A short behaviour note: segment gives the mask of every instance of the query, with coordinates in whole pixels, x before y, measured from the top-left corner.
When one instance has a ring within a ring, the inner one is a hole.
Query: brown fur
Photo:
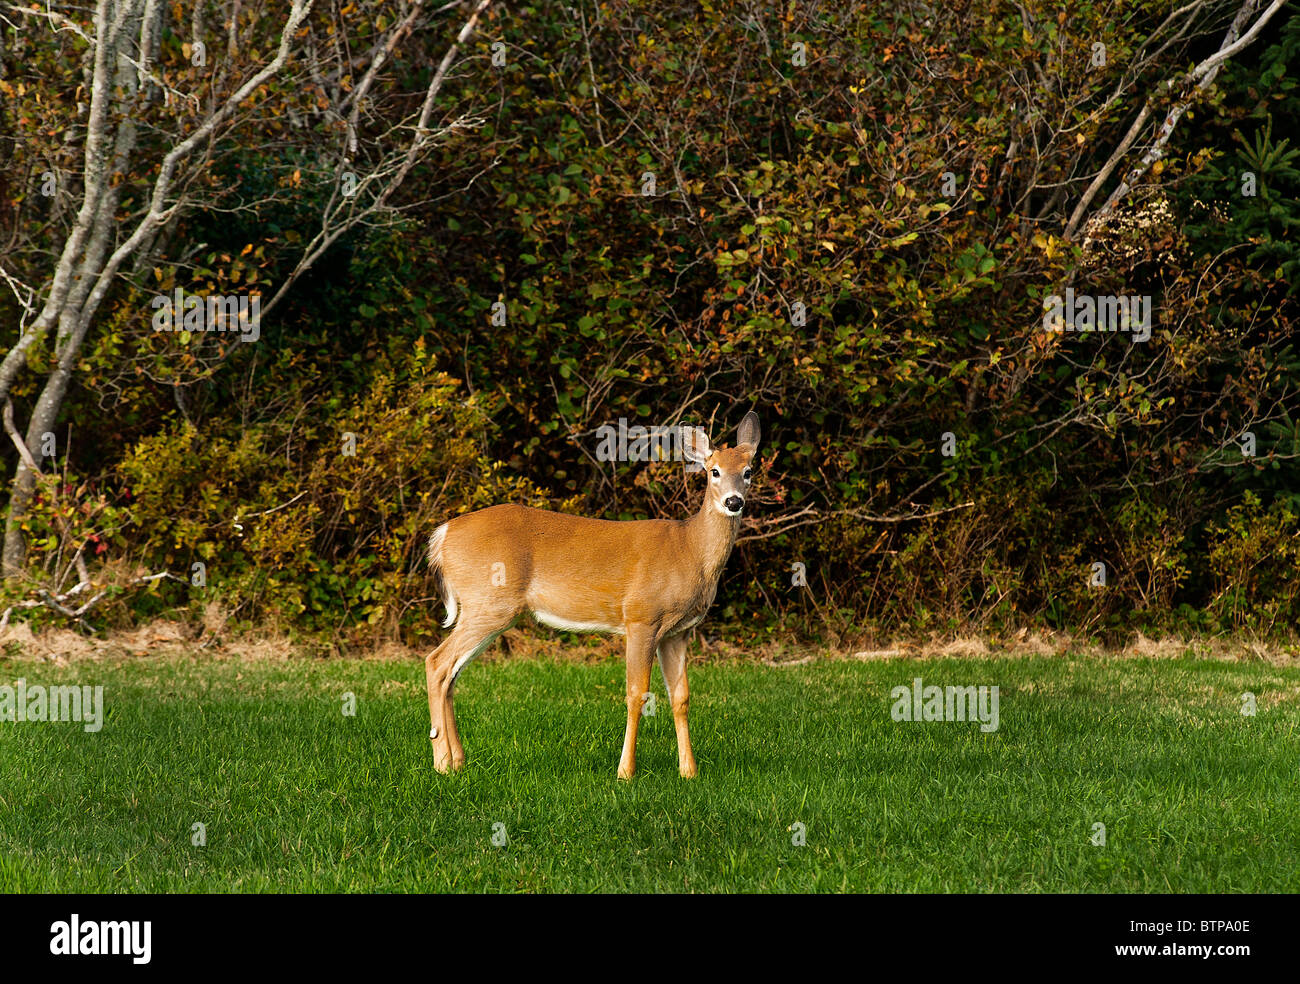
[[[425,660],[436,768],[442,771],[459,769],[465,761],[452,703],[455,680],[463,666],[527,612],[559,620],[579,631],[621,631],[627,638],[627,727],[618,776],[629,779],[634,772],[637,727],[656,652],[672,699],[682,776],[694,776],[697,770],[689,742],[685,631],[700,621],[711,604],[740,525],[740,516],[725,516],[717,506],[731,496],[744,497],[750,483],[743,476],[753,461],[759,438],[758,417],[750,413],[738,431],[742,443],[732,449],[711,449],[703,431],[688,432],[686,455],[703,464],[708,487],[700,510],[689,519],[612,522],[511,505],[493,506],[449,521],[436,531],[429,544],[430,563],[442,581],[453,633]]]

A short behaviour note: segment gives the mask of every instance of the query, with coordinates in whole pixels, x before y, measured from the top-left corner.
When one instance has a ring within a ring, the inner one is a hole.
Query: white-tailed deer
[[[682,428],[682,453],[686,461],[702,467],[709,481],[700,511],[687,520],[605,521],[513,505],[494,506],[458,517],[438,527],[429,542],[429,563],[441,576],[450,636],[425,660],[435,767],[442,772],[459,769],[466,763],[453,708],[454,685],[462,669],[527,612],[544,625],[571,631],[611,632],[625,635],[627,724],[618,777],[633,776],[638,726],[656,652],[670,698],[675,722],[680,775],[691,778],[698,772],[689,739],[685,632],[700,622],[710,605],[739,528],[760,435],[758,416],[750,411],[738,427],[736,448],[713,449],[703,429]]]

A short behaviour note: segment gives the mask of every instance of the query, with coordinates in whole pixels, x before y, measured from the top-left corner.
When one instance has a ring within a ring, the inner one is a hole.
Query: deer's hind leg
[[[458,733],[453,696],[456,679],[465,666],[484,651],[514,622],[514,618],[472,618],[463,615],[451,634],[425,661],[431,723],[430,739],[432,743],[436,770],[444,773],[461,769],[466,761],[466,755]]]
[[[446,721],[449,702],[444,700],[442,694],[442,680],[449,667],[450,654],[455,651],[457,640],[455,631],[425,658],[425,666],[431,725],[429,736],[432,744],[435,768],[443,774],[453,769],[453,754],[448,735]]]

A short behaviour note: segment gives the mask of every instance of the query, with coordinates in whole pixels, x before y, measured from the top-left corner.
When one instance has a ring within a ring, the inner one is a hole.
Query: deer
[[[447,611],[443,626],[453,630],[425,660],[434,766],[441,773],[460,771],[466,763],[453,705],[454,686],[463,669],[527,613],[545,626],[566,631],[612,633],[626,637],[626,728],[617,777],[629,781],[635,773],[638,729],[656,655],[670,700],[675,727],[680,777],[694,778],[698,771],[688,730],[687,632],[701,622],[710,607],[740,527],[760,438],[759,418],[752,410],[741,420],[734,448],[714,448],[702,428],[679,428],[681,455],[689,469],[709,476],[703,503],[691,518],[609,521],[511,504],[491,506],[446,521],[431,534],[427,554]]]

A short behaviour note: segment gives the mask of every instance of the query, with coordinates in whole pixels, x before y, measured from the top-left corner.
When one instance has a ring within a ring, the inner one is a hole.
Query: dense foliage
[[[1300,15],[1283,16],[1225,68],[1175,131],[1164,157],[1105,225],[1066,239],[1064,221],[1147,97],[1170,105],[1159,84],[1215,50],[1233,10],[1155,59],[1136,56],[1174,4],[1070,4],[1052,9],[986,2],[817,5],[605,2],[503,9],[482,27],[444,100],[446,113],[475,115],[402,190],[405,219],[342,238],[248,345],[151,332],[146,293],[277,284],[292,265],[292,245],[312,232],[323,190],[181,217],[169,256],[123,285],[85,355],[67,413],[71,448],[28,522],[32,571],[50,568],[74,537],[107,572],[172,571],[186,580],[127,594],[98,621],[216,600],[247,620],[274,619],[310,632],[426,631],[439,611],[418,561],[423,537],[443,517],[498,501],[527,501],[614,518],[685,515],[700,494],[677,465],[598,462],[595,429],[606,424],[700,423],[722,441],[750,407],[763,418],[764,446],[751,523],[727,571],[716,611],[757,631],[837,636],[1040,623],[1088,633],[1176,627],[1281,631],[1300,616],[1299,358],[1291,334],[1300,261],[1300,150],[1289,144],[1300,109],[1289,67],[1300,50]],[[1044,299],[1074,293],[1152,297],[1151,336],[1044,331]],[[310,145],[271,141],[229,149],[211,179],[231,200],[312,172]],[[418,92],[446,41],[434,32],[394,63]],[[1,109],[8,132],[24,127],[11,98]]]

